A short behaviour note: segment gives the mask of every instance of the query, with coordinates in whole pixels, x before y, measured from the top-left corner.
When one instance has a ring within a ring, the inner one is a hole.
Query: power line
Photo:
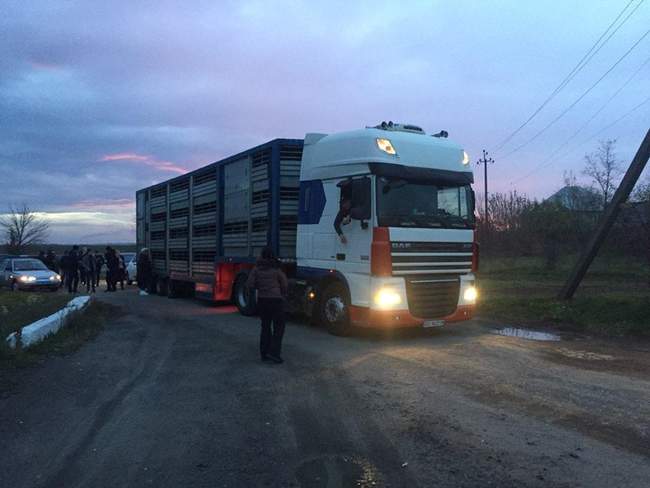
[[[606,71],[603,75],[557,116],[552,120],[532,137],[525,142],[521,144],[504,156],[507,157],[513,154],[535,140],[558,121],[585,97],[589,93],[610,73],[646,38],[650,33],[649,29]]]
[[[584,129],[606,108],[609,104],[642,70],[650,61],[650,57],[648,57],[636,71],[615,91],[613,95],[609,97],[591,117],[570,136],[551,153],[540,165],[525,176],[510,184],[513,184],[522,180],[535,173],[546,166],[549,161],[554,160],[555,156],[565,147]]]
[[[566,153],[567,154],[574,151],[578,148],[584,145],[615,125],[619,123],[619,122],[633,113],[647,103],[650,102],[650,96],[612,122],[575,146],[572,150]],[[516,184],[528,178],[542,169],[551,165],[558,161],[555,159],[546,164],[542,164],[525,175],[509,183],[512,185]]]
[[[495,150],[498,151],[506,144],[530,122],[584,67],[593,57],[609,40],[629,18],[643,2],[645,0],[641,0],[639,4],[635,8],[600,46],[596,49],[600,42],[607,34],[635,0],[630,0],[628,3],[618,15],[569,73],[553,91],[543,102],[518,128],[499,143]]]

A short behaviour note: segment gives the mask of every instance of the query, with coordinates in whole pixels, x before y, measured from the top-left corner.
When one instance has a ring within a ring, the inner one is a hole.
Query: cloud
[[[160,171],[172,172],[182,174],[186,173],[188,169],[177,165],[169,161],[161,161],[151,156],[132,153],[117,153],[105,155],[99,161],[106,162],[123,162],[137,164],[141,164],[152,167]]]
[[[616,2],[604,2],[595,10],[588,1],[557,3],[553,9],[531,2],[500,1],[498,9],[486,2],[384,2],[231,1],[196,0],[190,10],[180,1],[158,2],[153,10],[148,2],[29,2],[5,0],[0,18],[0,178],[6,183],[0,196],[0,212],[11,202],[24,202],[44,212],[106,211],[109,215],[129,207],[137,190],[277,137],[303,137],[306,132],[336,132],[390,120],[414,123],[431,132],[447,129],[451,138],[460,142],[474,159],[517,127],[559,82],[621,8]],[[529,147],[506,159],[497,154],[489,190],[508,191],[510,181],[531,170],[606,99],[645,58],[646,41],[571,113]],[[646,29],[643,6],[537,118],[541,126],[574,99]],[[534,197],[547,195],[561,184],[563,170],[572,169],[579,175],[583,154],[593,148],[582,147],[560,155],[556,166],[519,185]],[[594,133],[644,98],[649,74],[643,71],[592,124]],[[624,160],[633,154],[650,120],[641,111],[612,129],[608,137],[619,138],[618,155]],[[64,232],[78,236],[87,235],[88,216],[69,215]],[[95,217],[93,235],[123,228],[110,217]],[[523,141],[539,127],[533,123],[520,134]]]

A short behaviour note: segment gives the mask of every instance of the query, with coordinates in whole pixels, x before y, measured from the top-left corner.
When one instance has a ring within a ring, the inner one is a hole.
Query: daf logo
[[[406,249],[411,247],[411,243],[409,242],[393,242],[392,245],[393,248],[400,249]]]

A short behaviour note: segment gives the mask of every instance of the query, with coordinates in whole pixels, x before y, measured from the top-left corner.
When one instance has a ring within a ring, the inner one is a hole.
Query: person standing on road
[[[99,253],[96,251],[94,251],[95,267],[95,272],[94,279],[95,287],[98,288],[99,286],[101,272],[102,268],[105,263],[104,257]]]
[[[149,248],[143,248],[140,252],[137,258],[137,271],[136,278],[138,286],[140,290],[140,295],[144,296],[148,295],[148,291],[150,288],[152,276],[152,266]]]
[[[80,258],[79,253],[79,247],[75,244],[72,249],[68,254],[68,267],[66,279],[67,288],[69,293],[78,293],[79,273],[79,262]]]
[[[258,260],[256,265],[249,274],[246,285],[249,290],[257,289],[257,306],[261,321],[260,348],[261,359],[265,361],[269,359],[278,364],[283,362],[281,355],[281,346],[285,328],[284,303],[288,288],[287,278],[283,271],[279,268],[279,264],[270,247],[265,247],[262,251],[261,256]]]
[[[124,284],[126,272],[126,264],[124,258],[119,251],[120,250],[115,249],[115,253],[118,261],[118,267],[116,279],[116,284],[119,280],[121,290],[124,290]]]
[[[105,258],[107,269],[106,282],[107,280],[107,292],[116,291],[117,273],[118,273],[119,265],[118,259],[115,251],[112,247],[108,246],[106,248]]]
[[[82,258],[82,262],[86,273],[86,292],[90,293],[91,289],[93,294],[96,290],[94,276],[95,278],[95,268],[96,264],[94,255],[91,250],[86,250],[86,251]]]

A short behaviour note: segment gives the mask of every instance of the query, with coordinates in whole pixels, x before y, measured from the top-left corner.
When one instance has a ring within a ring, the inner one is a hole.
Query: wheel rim
[[[341,296],[332,296],[326,301],[324,309],[326,319],[331,323],[335,323],[340,322],[344,319],[345,315],[345,303]]]

